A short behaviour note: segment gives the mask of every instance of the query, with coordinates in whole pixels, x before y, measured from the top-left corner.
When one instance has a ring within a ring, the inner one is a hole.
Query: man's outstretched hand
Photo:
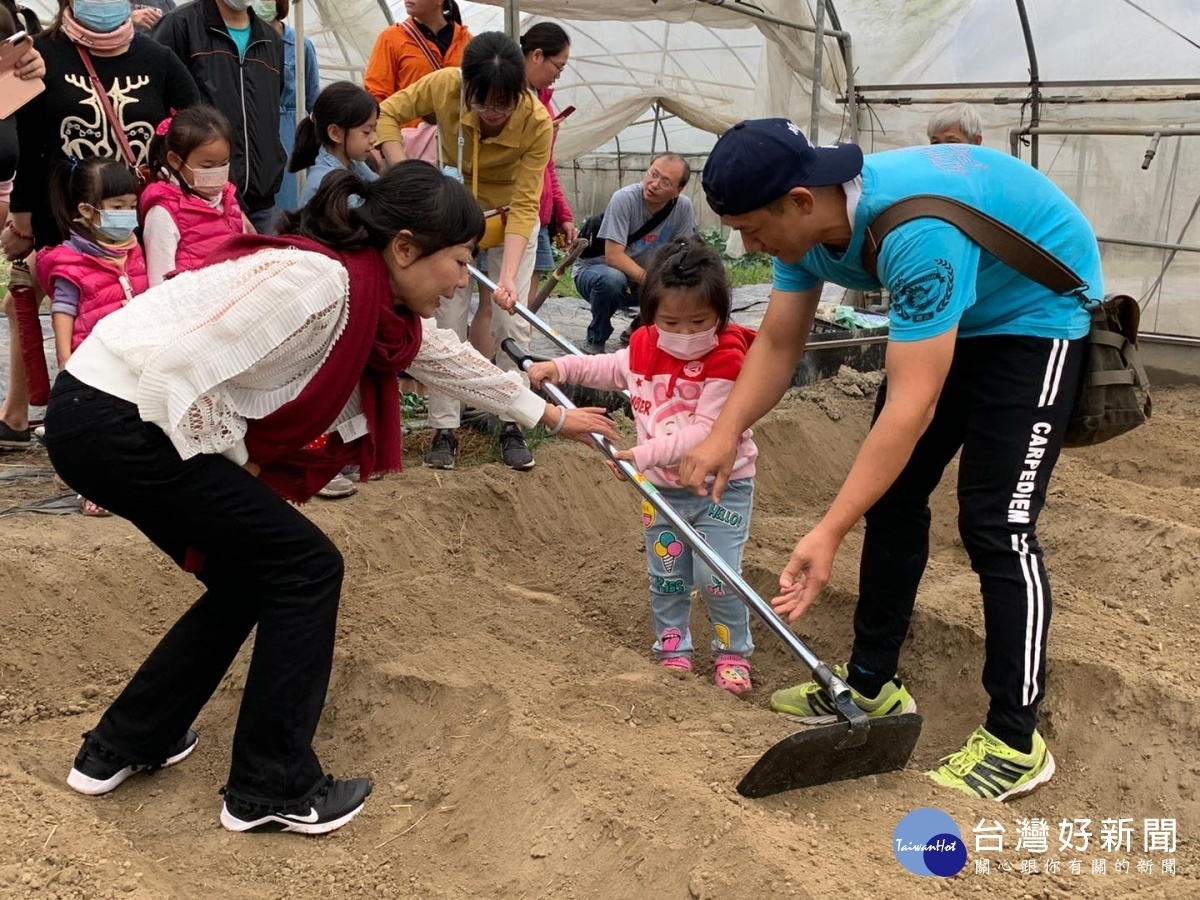
[[[684,455],[679,467],[679,475],[682,486],[700,496],[711,494],[713,503],[718,503],[734,467],[740,435],[736,435],[730,439],[714,431],[702,442]]]

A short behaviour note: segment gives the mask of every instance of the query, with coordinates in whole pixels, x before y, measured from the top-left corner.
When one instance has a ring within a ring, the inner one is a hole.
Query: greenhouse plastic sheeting
[[[579,108],[560,130],[555,155],[578,218],[601,207],[612,190],[636,177],[651,151],[672,149],[700,166],[717,133],[744,117],[786,114],[809,130],[814,42],[813,34],[694,0],[528,0],[521,5],[523,29],[542,17],[560,21],[573,37],[571,61],[557,86],[556,103]],[[969,100],[983,117],[985,144],[1009,152],[1011,131],[1030,124],[1029,60],[1015,0],[829,0],[843,29],[850,33],[855,77],[863,103],[857,110],[859,140],[868,152],[924,143],[927,117],[946,102]],[[1043,89],[1041,126],[1163,128],[1200,125],[1200,0],[1056,0],[1025,0]],[[1151,136],[1041,135],[1036,163],[1082,207],[1102,237],[1200,245],[1200,137],[1164,136],[1148,169],[1143,167]],[[1200,254],[1104,244],[1110,285],[1144,299],[1148,326],[1161,331],[1200,331],[1191,317],[1200,293]],[[324,82],[344,78],[359,81],[377,35],[391,18],[404,19],[403,4],[368,0],[304,0],[305,29],[317,47]],[[825,39],[819,142],[850,139],[852,131],[845,96],[847,75],[838,41]],[[816,0],[759,0],[758,10],[789,21],[812,25]],[[462,3],[466,23],[475,33],[503,28],[501,7]],[[1052,83],[1135,79],[1144,83],[1122,87]],[[688,189],[708,224],[712,224],[694,182]],[[957,87],[929,90],[887,86],[944,84]],[[1009,85],[972,87],[962,85],[997,82]],[[1030,148],[1022,144],[1021,157],[1031,160]]]

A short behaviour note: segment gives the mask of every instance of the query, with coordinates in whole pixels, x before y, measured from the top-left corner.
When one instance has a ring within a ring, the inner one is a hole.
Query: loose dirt
[[[248,655],[244,651],[196,724],[202,740],[190,760],[95,800],[73,794],[64,779],[80,739],[161,635],[198,594],[198,587],[122,520],[31,516],[0,517],[0,897],[93,900],[112,898],[431,898],[702,898],[1117,897],[1200,897],[1196,879],[1200,721],[1196,708],[1200,549],[1200,388],[1159,391],[1152,424],[1108,445],[1063,456],[1041,525],[1056,600],[1042,729],[1059,761],[1058,775],[1046,788],[1004,807],[937,790],[920,775],[982,721],[982,621],[978,587],[956,533],[953,465],[934,497],[933,550],[901,668],[925,718],[924,733],[907,770],[749,802],[733,786],[758,755],[794,727],[765,708],[770,691],[806,679],[809,673],[756,624],[755,691],[742,701],[714,689],[707,650],[697,653],[697,675],[680,682],[652,662],[638,499],[585,447],[548,441],[529,474],[490,465],[435,475],[412,457],[404,474],[362,486],[354,499],[305,507],[341,548],[348,563],[333,677],[316,747],[330,772],[371,776],[376,790],[353,824],[328,838],[228,834],[216,818]],[[756,430],[762,453],[746,577],[768,597],[796,538],[816,521],[838,487],[869,424],[873,379],[848,373],[795,393]],[[951,814],[972,852],[966,869],[952,880],[920,879],[902,870],[891,852],[892,831],[903,814],[927,805]],[[854,533],[840,554],[829,594],[800,624],[801,633],[829,661],[848,653],[861,533]],[[1175,854],[1141,852],[1144,817],[1178,819]],[[0,480],[0,509],[57,492],[46,479]],[[1091,818],[1092,847],[1085,853],[1057,853],[1060,820]],[[1133,818],[1132,852],[1100,853],[1101,819]],[[1045,818],[1050,832],[1047,854],[1015,851],[1019,818]],[[972,827],[996,819],[1007,829],[1005,853],[976,853]],[[1021,859],[1060,859],[1060,874],[1021,874]],[[3,466],[45,467],[44,454],[0,457]],[[992,874],[976,874],[975,859],[991,857]],[[1176,859],[1177,875],[1158,874],[1166,857]],[[701,636],[709,630],[698,607],[692,628]],[[1139,859],[1153,859],[1154,874],[1137,873]],[[1107,875],[1091,874],[1092,859],[1105,859]]]

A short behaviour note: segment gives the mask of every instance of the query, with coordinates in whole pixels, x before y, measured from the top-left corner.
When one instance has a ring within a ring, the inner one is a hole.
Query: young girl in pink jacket
[[[696,236],[667,243],[650,263],[640,292],[642,320],[653,325],[635,331],[628,347],[612,354],[564,357],[534,365],[528,374],[535,385],[548,381],[578,384],[602,390],[629,390],[637,433],[636,447],[618,452],[618,458],[630,460],[723,559],[739,572],[751,517],[757,448],[748,429],[742,436],[732,479],[718,505],[681,487],[677,469],[685,453],[707,437],[739,373],[755,332],[729,321],[731,290],[720,256]],[[660,522],[651,505],[643,502],[642,511],[655,641],[652,650],[662,666],[684,675],[692,670],[693,643],[689,625],[692,594],[704,598],[713,628],[714,679],[717,687],[740,695],[752,689],[748,658],[753,651],[748,609],[722,580],[674,534],[669,523]]]

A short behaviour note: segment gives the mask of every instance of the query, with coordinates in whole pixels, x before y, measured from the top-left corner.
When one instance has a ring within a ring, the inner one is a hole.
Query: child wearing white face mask
[[[230,237],[251,230],[238,202],[234,185],[229,180],[229,165],[233,141],[231,125],[220,112],[210,106],[198,105],[182,110],[160,124],[150,146],[151,163],[158,173],[158,179],[142,192],[140,204],[150,286],[155,286],[173,274],[203,266],[213,250]]]
[[[603,390],[629,390],[637,433],[637,446],[616,454],[632,463],[730,566],[740,571],[751,516],[756,449],[750,430],[742,434],[734,475],[718,505],[681,487],[677,469],[685,453],[707,437],[733,387],[755,332],[729,321],[731,290],[720,256],[699,237],[673,240],[660,249],[647,268],[640,292],[641,320],[652,325],[634,331],[628,347],[612,354],[562,357],[530,368],[530,382],[539,386],[544,381],[572,383]],[[692,671],[693,644],[689,624],[692,596],[705,600],[713,627],[714,680],[717,687],[739,695],[752,690],[748,658],[753,651],[748,609],[722,580],[644,502],[642,512],[655,638],[653,651],[663,667],[682,676]]]

